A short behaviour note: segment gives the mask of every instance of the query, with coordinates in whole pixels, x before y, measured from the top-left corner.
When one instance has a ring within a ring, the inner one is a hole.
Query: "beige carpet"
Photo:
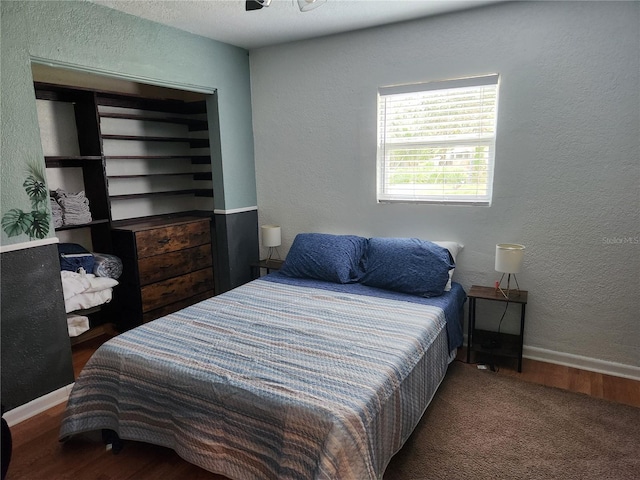
[[[640,409],[554,388],[533,384],[487,371],[478,370],[472,365],[454,362],[422,420],[402,450],[393,458],[384,475],[384,480],[458,479],[574,479],[615,480],[640,479]]]

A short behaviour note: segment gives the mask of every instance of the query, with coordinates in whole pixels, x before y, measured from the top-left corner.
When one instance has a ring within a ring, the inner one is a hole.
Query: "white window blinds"
[[[489,205],[491,201],[497,114],[498,74],[430,83],[378,88],[378,202],[404,202]]]

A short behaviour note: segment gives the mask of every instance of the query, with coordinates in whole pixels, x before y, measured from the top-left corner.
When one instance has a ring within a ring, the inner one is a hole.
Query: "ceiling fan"
[[[323,4],[327,0],[297,0],[298,5],[301,12],[309,11]],[[246,0],[246,11],[257,10],[270,5],[272,0]]]

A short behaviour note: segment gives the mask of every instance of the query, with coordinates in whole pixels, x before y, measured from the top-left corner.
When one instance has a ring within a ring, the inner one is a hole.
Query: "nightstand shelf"
[[[258,279],[261,275],[261,269],[265,269],[267,274],[269,274],[271,270],[279,270],[282,266],[285,260],[270,259],[272,260],[264,259],[257,262],[250,264],[252,276],[253,279]]]
[[[467,363],[470,363],[472,352],[514,358],[518,360],[518,372],[522,372],[522,360],[525,314],[525,310],[528,298],[528,292],[521,290],[519,294],[511,292],[508,299],[493,287],[488,287],[473,285],[468,293],[469,303],[468,335],[467,342]],[[490,301],[505,302],[521,305],[521,309],[519,333],[514,335],[483,330],[475,328],[476,318],[476,303],[478,299]],[[497,343],[497,346],[492,346],[491,343]]]

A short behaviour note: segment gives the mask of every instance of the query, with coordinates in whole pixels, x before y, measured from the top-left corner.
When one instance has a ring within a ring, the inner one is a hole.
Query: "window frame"
[[[495,148],[497,132],[499,85],[499,73],[424,83],[379,87],[377,98],[377,156],[376,160],[377,170],[376,195],[377,203],[401,203],[451,205],[491,206],[495,165]],[[480,89],[487,86],[495,86],[495,100],[493,104],[493,133],[489,136],[461,136],[457,138],[442,138],[431,140],[427,139],[402,141],[386,141],[387,97],[411,94],[421,95],[427,92],[440,92],[451,89],[476,88]],[[486,159],[486,191],[483,195],[473,194],[448,194],[444,193],[428,195],[411,192],[405,195],[398,193],[389,193],[387,179],[390,174],[388,166],[390,153],[401,150],[408,151],[413,150],[457,147],[472,153],[472,148],[486,148],[484,155]]]

